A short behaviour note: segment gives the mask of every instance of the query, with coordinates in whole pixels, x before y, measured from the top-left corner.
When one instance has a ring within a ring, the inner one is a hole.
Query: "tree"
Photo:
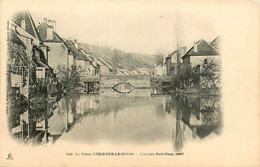
[[[202,69],[200,74],[201,78],[201,85],[207,88],[211,88],[213,87],[215,88],[220,86],[221,72],[220,66],[220,62],[213,58],[209,59],[205,59],[204,63],[203,61]]]
[[[158,49],[156,52],[156,55],[155,53],[154,58],[156,65],[162,65],[164,61],[164,55],[166,55],[166,51],[162,49]]]
[[[173,78],[173,83],[175,88],[180,89],[186,89],[198,84],[199,82],[200,77],[199,73],[196,72],[190,69],[181,69],[179,73],[179,75],[175,75]]]
[[[73,92],[77,86],[80,86],[79,81],[80,83],[80,75],[84,70],[79,66],[72,65],[71,68],[68,69],[63,66],[59,66],[57,72],[57,76],[58,80],[61,85],[61,90],[64,92]]]

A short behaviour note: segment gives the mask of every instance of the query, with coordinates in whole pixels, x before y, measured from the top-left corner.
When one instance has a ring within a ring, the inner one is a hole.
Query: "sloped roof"
[[[76,59],[81,60],[89,61],[89,58],[78,49],[75,47],[75,42],[71,40],[67,40],[66,43],[68,41],[67,45],[69,42],[70,45],[68,46],[72,48],[71,52],[72,51],[73,53],[77,53],[74,55],[78,55],[76,57]]]
[[[11,50],[17,54],[12,54],[11,57],[15,55],[18,55],[23,64],[28,66],[28,62],[25,50],[25,47],[21,47],[20,49],[19,45],[15,45],[13,44],[17,42],[15,42],[11,39],[13,39],[12,37],[10,40],[10,48],[13,49]],[[15,35],[16,40],[18,40],[18,37]],[[17,44],[19,44],[18,42]]]
[[[69,49],[77,58],[81,58],[80,54],[79,53],[75,47],[74,46],[72,42],[70,41],[72,40],[66,40],[66,42],[65,42],[69,48]]]
[[[219,36],[215,38],[211,43],[211,44],[215,49],[219,50],[220,48],[220,43],[221,37]]]
[[[68,48],[69,48],[68,44],[55,32],[53,32],[54,36],[59,39],[56,40],[63,42],[64,45]]]
[[[177,54],[177,50],[175,50],[175,51],[169,54],[166,58],[166,59],[171,58],[172,58],[172,57],[176,52]]]
[[[200,56],[209,55],[207,56],[214,55],[219,55],[219,52],[210,44],[203,39],[199,40],[197,43],[196,41],[197,47],[197,52],[194,52],[194,46],[187,52],[186,53],[182,58],[184,58],[188,56]]]
[[[39,33],[38,32],[33,20],[29,12],[30,11],[20,11],[16,13],[15,13],[12,18],[12,21],[20,27],[21,27],[21,24],[22,20],[25,20],[26,28],[25,26],[25,31],[26,31],[30,34],[37,39],[42,42],[42,40]]]
[[[11,42],[16,43],[23,46],[25,48],[26,48],[25,44],[23,42],[12,29],[10,32],[9,39]]]
[[[113,70],[113,67],[107,62],[102,58],[98,58],[99,61],[108,68],[108,69]]]

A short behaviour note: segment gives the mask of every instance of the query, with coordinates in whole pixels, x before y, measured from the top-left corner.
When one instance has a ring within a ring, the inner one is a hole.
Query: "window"
[[[207,64],[208,63],[208,59],[204,59],[204,64]]]

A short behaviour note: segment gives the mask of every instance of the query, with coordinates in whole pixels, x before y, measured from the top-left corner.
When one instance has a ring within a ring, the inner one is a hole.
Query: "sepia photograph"
[[[238,132],[232,129],[236,122],[245,117],[234,110],[244,103],[235,103],[236,98],[244,97],[246,101],[254,95],[243,94],[243,81],[239,77],[240,82],[234,82],[237,73],[244,74],[239,67],[231,65],[236,63],[233,44],[243,51],[250,48],[232,39],[232,34],[237,37],[236,30],[230,29],[230,19],[242,30],[244,42],[250,39],[255,40],[251,55],[256,55],[259,43],[256,39],[260,25],[251,28],[252,35],[238,25],[253,25],[258,19],[241,23],[244,14],[258,18],[259,12],[244,12],[238,16],[234,14],[225,19],[225,15],[232,10],[231,6],[215,1],[202,1],[197,3],[173,1],[158,2],[154,1],[129,2],[115,1],[79,1],[57,2],[43,1],[20,4],[22,3],[1,3],[12,9],[5,13],[1,12],[1,27],[5,34],[1,33],[1,55],[1,91],[1,104],[3,104],[1,116],[1,145],[6,147],[1,151],[1,165],[10,166],[85,166],[174,166],[174,162],[179,165],[198,166],[214,166],[259,165],[259,132],[246,131],[249,138],[252,133],[251,147],[246,147],[244,153],[254,147],[251,158],[236,164],[233,158],[239,158],[237,151],[231,152],[234,146],[228,142],[236,142]],[[253,103],[252,111],[247,118],[248,123],[242,121],[240,125],[248,125],[249,130],[253,126],[259,130],[259,103],[252,101],[247,104]],[[260,7],[252,2],[247,6],[235,5],[237,11]],[[259,100],[259,78],[254,82],[255,94],[255,101]],[[198,158],[202,156],[210,161],[192,160],[193,154]],[[233,154],[232,160],[225,156],[225,149],[227,154]],[[259,54],[254,63],[259,63]],[[44,161],[41,165],[35,161]],[[11,142],[8,149],[6,142]],[[225,121],[231,118],[235,121]],[[149,165],[153,161],[157,162]],[[222,8],[223,12],[218,11]]]

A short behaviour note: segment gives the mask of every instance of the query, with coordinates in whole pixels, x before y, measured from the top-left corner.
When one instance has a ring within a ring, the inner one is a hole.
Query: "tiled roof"
[[[184,58],[188,56],[199,56],[210,55],[208,56],[213,55],[219,55],[219,53],[211,44],[207,42],[203,39],[199,40],[196,44],[197,44],[197,52],[194,52],[194,46],[187,52],[186,53],[182,58]]]
[[[33,20],[29,12],[30,11],[20,11],[16,13],[15,13],[12,18],[12,21],[20,27],[21,27],[21,24],[22,20],[25,20],[26,28],[25,26],[25,31],[26,31],[34,37],[40,41],[42,41],[42,40],[39,33],[38,32]]]

